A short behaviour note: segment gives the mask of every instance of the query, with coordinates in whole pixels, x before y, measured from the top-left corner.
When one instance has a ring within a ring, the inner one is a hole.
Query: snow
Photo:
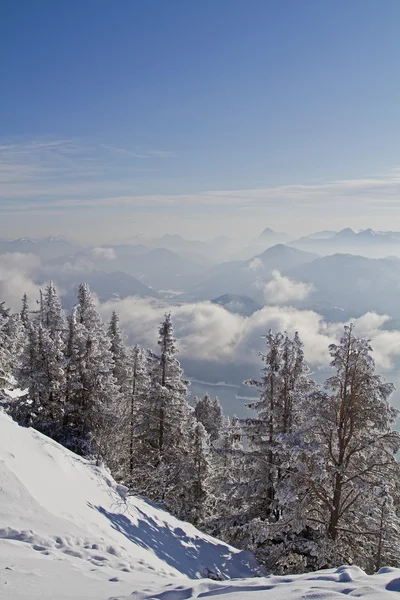
[[[400,592],[400,570],[387,567],[371,577],[356,567],[343,567],[303,575],[255,577],[260,572],[252,556],[200,532],[190,524],[180,521],[158,507],[128,494],[124,486],[116,484],[105,469],[80,458],[34,430],[21,427],[0,411],[0,598],[6,600],[30,600],[38,598],[52,600],[181,600],[211,597],[224,600],[331,600],[356,597],[371,600],[391,600]],[[204,577],[209,572],[219,573],[225,580],[215,581]]]
[[[154,586],[146,593],[136,593],[124,598],[114,598],[118,600],[187,600],[193,598],[209,598],[227,600],[342,600],[346,598],[364,598],[370,600],[388,600],[397,598],[397,594],[392,592],[400,592],[400,569],[382,568],[377,575],[369,576],[357,567],[342,567],[336,569],[327,570],[309,574],[281,577],[273,576],[261,578],[246,579],[226,582],[207,581],[203,580],[175,586],[170,584],[158,591]]]

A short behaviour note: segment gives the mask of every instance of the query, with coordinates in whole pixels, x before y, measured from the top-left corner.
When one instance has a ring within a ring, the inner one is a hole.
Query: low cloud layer
[[[193,360],[237,364],[259,364],[259,351],[263,349],[264,343],[263,336],[271,329],[275,331],[286,331],[292,335],[297,330],[304,343],[306,359],[313,367],[326,366],[330,360],[328,347],[339,340],[345,323],[326,323],[320,315],[313,311],[281,306],[267,306],[248,317],[230,313],[220,306],[207,302],[202,302],[171,307],[152,300],[136,298],[127,298],[122,300],[115,300],[104,303],[99,307],[104,319],[108,319],[113,309],[119,313],[122,325],[131,340],[156,349],[158,325],[165,312],[171,309],[179,348],[182,355]],[[400,331],[388,331],[381,329],[390,318],[376,313],[368,313],[355,320],[357,335],[372,338],[373,355],[379,368],[388,369],[392,368],[394,359],[400,355]]]
[[[303,300],[308,297],[314,288],[311,284],[297,282],[280,274],[279,270],[274,270],[272,273],[272,279],[263,286],[264,297],[267,304],[276,304],[281,305]]]
[[[339,340],[345,323],[326,323],[320,315],[310,310],[301,310],[288,306],[283,307],[282,303],[306,293],[304,285],[288,280],[277,273],[272,281],[275,285],[271,292],[275,301],[280,300],[281,304],[269,305],[247,317],[230,313],[221,306],[208,302],[199,302],[172,306],[153,299],[133,297],[112,300],[99,305],[99,310],[106,321],[114,309],[119,313],[122,326],[131,343],[137,342],[156,350],[158,326],[165,313],[171,309],[179,349],[182,357],[197,361],[236,365],[260,365],[258,353],[264,346],[263,336],[271,329],[275,331],[286,331],[290,334],[298,331],[304,343],[306,359],[313,367],[326,366],[329,362],[328,345]],[[40,265],[39,259],[31,254],[0,254],[0,299],[6,301],[13,311],[20,310],[22,296],[26,291],[33,307],[40,289],[33,279],[33,274]],[[373,355],[379,368],[390,370],[400,353],[400,331],[383,329],[391,317],[370,312],[355,320],[357,335],[372,339]]]

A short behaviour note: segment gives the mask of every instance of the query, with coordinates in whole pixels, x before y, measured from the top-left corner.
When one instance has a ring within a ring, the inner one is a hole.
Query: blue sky
[[[122,234],[177,232],[196,237],[222,232],[252,237],[264,226],[304,232],[317,228],[349,226],[400,229],[400,169],[400,1],[394,0],[121,0],[0,0],[1,101],[0,122],[0,235],[42,234],[48,231],[99,239]]]

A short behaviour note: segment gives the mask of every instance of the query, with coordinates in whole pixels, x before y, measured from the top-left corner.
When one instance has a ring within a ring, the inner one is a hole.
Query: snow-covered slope
[[[385,568],[375,575],[368,576],[356,567],[345,567],[303,575],[279,577],[254,577],[259,571],[252,557],[200,532],[188,523],[181,522],[162,510],[138,498],[125,497],[125,488],[117,485],[105,471],[76,456],[34,430],[21,428],[0,411],[0,598],[6,600],[46,599],[51,600],[185,600],[211,597],[222,600],[331,600],[355,597],[371,600],[388,600],[400,597],[400,570]],[[204,577],[207,569],[224,577],[226,581],[214,581]]]
[[[249,553],[239,551],[199,531],[191,525],[180,521],[161,509],[135,497],[125,498],[125,488],[116,484],[106,471],[73,454],[37,431],[20,427],[2,412],[0,415],[0,598],[49,598],[56,600],[67,598],[103,599],[145,588],[152,581],[164,586],[167,580],[204,577],[208,569],[225,577],[248,577],[257,572],[257,565]]]

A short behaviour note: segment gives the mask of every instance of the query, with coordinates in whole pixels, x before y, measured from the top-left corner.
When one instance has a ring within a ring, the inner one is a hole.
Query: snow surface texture
[[[400,569],[382,568],[377,575],[368,576],[360,568],[343,566],[336,569],[325,570],[309,574],[284,577],[273,576],[267,577],[220,582],[203,580],[177,586],[170,584],[166,586],[161,590],[152,589],[141,593],[136,592],[125,598],[114,597],[113,600],[188,600],[192,598],[210,598],[224,600],[345,600],[345,598],[364,598],[370,600],[393,600],[400,597]]]
[[[0,598],[6,600],[48,599],[55,600],[183,600],[212,597],[223,600],[331,600],[357,597],[378,600],[400,598],[400,570],[385,568],[375,575],[368,576],[356,567],[342,567],[310,574],[282,577],[253,577],[260,573],[252,556],[198,531],[191,525],[178,520],[159,508],[135,497],[126,497],[126,488],[115,483],[106,471],[73,454],[34,430],[21,428],[4,414],[0,412]],[[206,573],[221,576],[225,581],[206,579]]]

